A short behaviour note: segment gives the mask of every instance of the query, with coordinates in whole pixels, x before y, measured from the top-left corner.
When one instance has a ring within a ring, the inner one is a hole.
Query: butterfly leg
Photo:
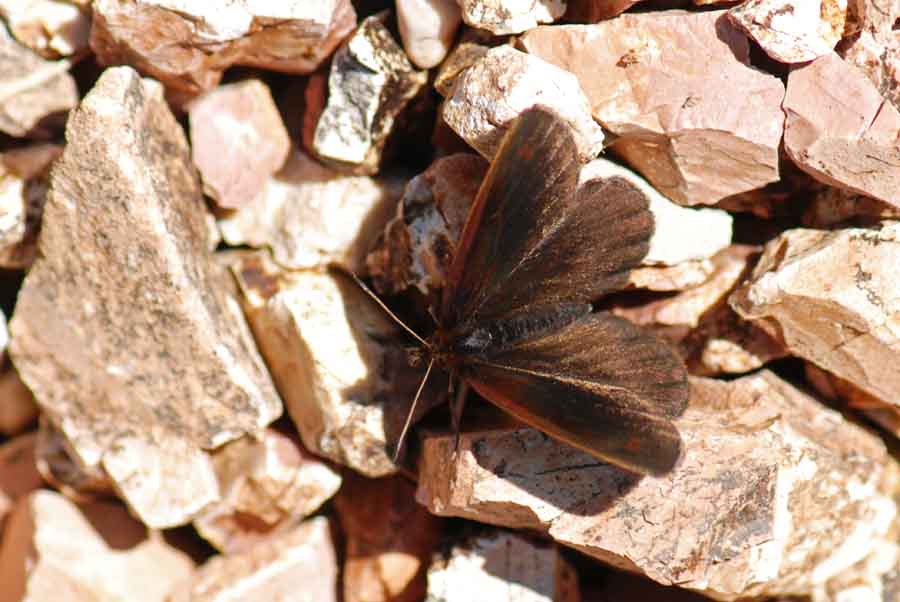
[[[450,404],[451,422],[454,433],[454,455],[459,447],[462,414],[469,389],[464,380],[460,382],[454,394],[453,393],[453,382],[455,378],[451,376],[451,400]]]

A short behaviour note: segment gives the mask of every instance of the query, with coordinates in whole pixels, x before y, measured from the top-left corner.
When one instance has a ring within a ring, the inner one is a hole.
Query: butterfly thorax
[[[501,319],[478,321],[464,327],[447,330],[438,327],[430,342],[436,362],[446,368],[452,369],[464,363],[467,358],[482,358],[510,347],[561,329],[590,313],[592,308],[589,304],[573,302],[563,302],[553,306],[540,308],[530,308]]]

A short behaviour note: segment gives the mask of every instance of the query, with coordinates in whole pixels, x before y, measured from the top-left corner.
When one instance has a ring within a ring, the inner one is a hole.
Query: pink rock
[[[620,138],[611,146],[663,193],[680,204],[711,204],[723,198],[778,180],[778,153],[783,120],[779,112],[784,89],[779,79],[750,67],[748,39],[728,22],[723,11],[696,13],[674,12],[628,14],[594,25],[540,27],[525,34],[520,41],[525,50],[576,75],[591,104],[593,116]]]
[[[192,157],[203,178],[205,192],[224,208],[239,208],[251,203],[263,188],[269,178],[283,166],[290,149],[290,139],[267,86],[259,80],[250,80],[243,82],[219,87],[192,103],[189,110],[191,127]]]
[[[447,55],[461,21],[460,7],[455,0],[397,0],[396,4],[398,27],[404,48],[410,60],[418,67],[425,69],[437,66]]]
[[[784,143],[786,152],[798,166],[818,180],[827,184],[873,197],[900,207],[900,147],[897,142],[900,131],[900,113],[880,95],[878,91],[862,72],[832,53],[796,69],[790,74],[783,107],[786,117]]]

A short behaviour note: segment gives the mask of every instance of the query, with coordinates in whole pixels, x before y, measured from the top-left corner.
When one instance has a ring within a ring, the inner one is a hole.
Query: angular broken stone
[[[598,24],[540,27],[524,34],[518,43],[530,54],[575,74],[589,100],[593,116],[617,137],[611,147],[665,196],[684,205],[712,204],[723,198],[779,180],[778,151],[782,133],[781,103],[785,92],[781,81],[750,66],[748,40],[727,21],[724,10],[693,13],[670,11],[627,14]]]
[[[128,65],[161,81],[169,91],[183,99],[192,97],[217,85],[223,71],[233,65],[245,65],[294,74],[307,74],[317,69],[356,24],[356,15],[350,0],[323,0],[315,2],[263,3],[246,0],[227,2],[196,3],[188,0],[97,0],[92,3],[93,15],[90,43],[100,63],[106,65]]]
[[[433,84],[436,91],[443,97],[449,96],[452,92],[453,87],[458,76],[467,69],[476,63],[492,48],[509,42],[512,38],[504,37],[494,37],[482,31],[469,29],[464,29],[457,44],[453,48],[437,70]]]
[[[8,521],[0,549],[0,580],[6,600],[41,600],[55,598],[76,602],[115,601],[164,602],[172,588],[192,574],[193,563],[187,555],[168,544],[160,533],[149,531],[119,504],[104,502],[76,505],[55,492],[39,490],[20,500]]]
[[[337,602],[337,583],[338,569],[336,555],[327,517],[316,517],[299,525],[290,532],[271,538],[242,553],[213,557],[197,570],[186,583],[179,584],[165,602],[227,602],[238,599],[251,600]]]
[[[62,146],[55,144],[39,143],[0,153],[0,267],[11,269],[29,268],[34,258],[38,233],[49,181],[49,168],[62,152]]]
[[[246,437],[230,443],[215,452],[213,460],[222,493],[222,500],[214,504],[193,522],[194,526],[205,539],[226,554],[241,553],[274,534],[283,532],[314,512],[337,491],[341,484],[341,476],[327,465],[304,450],[291,438],[267,428],[258,440]]]
[[[376,15],[363,20],[357,29],[334,54],[328,79],[328,98],[323,110],[314,120],[315,125],[310,148],[320,160],[346,171],[363,174],[378,173],[384,147],[397,119],[412,98],[416,96],[427,82],[427,72],[415,69],[400,46],[396,43],[383,21],[383,16]],[[319,102],[309,102],[309,106],[317,106]]]
[[[849,222],[853,225],[871,226],[882,220],[893,220],[900,219],[900,206],[892,205],[867,196],[832,187],[825,187],[811,198],[802,218],[803,225],[807,227],[825,229],[831,228],[839,224],[845,224]]]
[[[672,266],[647,266],[634,269],[629,273],[629,284],[634,287],[657,291],[675,291],[694,287],[704,283],[713,273],[714,267],[710,259],[698,259],[686,261]]]
[[[821,182],[878,199],[896,206],[900,205],[900,111],[884,99],[864,74],[832,52],[794,70],[789,74],[784,106],[786,116],[784,140],[785,151],[800,168]]]
[[[290,139],[267,86],[259,80],[247,80],[242,82],[218,87],[192,102],[189,109],[192,157],[204,181],[204,192],[224,208],[238,208],[253,203],[269,178],[282,167],[290,150]]]
[[[566,11],[566,0],[541,0],[537,2],[522,2],[515,0],[457,0],[462,10],[462,19],[468,25],[475,28],[487,30],[496,35],[521,33],[534,27],[541,23],[550,23],[561,17]]]
[[[565,16],[566,21],[572,23],[596,23],[617,16],[630,8],[642,0],[568,0]]]
[[[0,0],[0,13],[12,34],[20,43],[36,52],[45,58],[52,60],[79,54],[87,50],[91,22],[89,8],[82,2],[72,2],[64,0]]]
[[[46,482],[72,500],[77,502],[115,495],[115,488],[108,474],[98,465],[89,465],[82,461],[63,432],[53,424],[43,415],[40,420],[35,446],[36,464],[37,469]]]
[[[751,322],[742,319],[728,305],[724,304],[713,309],[687,337],[680,342],[679,346],[686,361],[690,373],[701,376],[744,374],[760,368],[770,361],[786,357],[789,353],[782,342]]]
[[[79,97],[74,78],[68,73],[71,63],[66,60],[53,62],[42,58],[31,50],[20,45],[7,32],[6,28],[0,27],[0,126],[0,132],[16,137],[49,137],[65,123],[66,115],[78,102]]]
[[[0,534],[6,517],[13,509],[17,500],[24,497],[33,491],[43,486],[44,482],[36,467],[35,458],[35,442],[36,436],[33,432],[17,436],[0,445]]]
[[[830,53],[843,35],[847,18],[847,0],[750,0],[728,11],[728,16],[732,22],[754,39],[771,58],[784,63],[796,63],[809,61]]]
[[[101,465],[116,483],[125,500],[147,525],[158,527],[182,524],[219,496],[215,476],[206,451],[248,433],[257,433],[281,413],[281,404],[235,299],[230,296],[228,275],[214,263],[208,249],[207,215],[184,135],[165,103],[160,84],[142,79],[130,68],[108,69],[68,121],[66,149],[53,170],[40,236],[40,252],[22,287],[11,323],[11,356],[21,376],[86,465]]]
[[[790,352],[811,362],[891,404],[900,406],[900,373],[895,369],[900,353],[900,345],[895,324],[900,308],[898,268],[900,264],[900,222],[885,222],[877,227],[866,229],[851,228],[832,231],[790,229],[768,244],[751,277],[731,298],[732,307],[744,318],[752,320],[783,341]]]
[[[896,33],[896,23],[900,15],[900,3],[889,0],[851,0],[848,7],[849,11],[848,26],[844,39],[837,49],[844,60],[855,65],[869,78],[881,95],[892,103],[900,111],[900,40]]]
[[[376,287],[382,293],[397,293],[413,285],[424,294],[442,289],[457,243],[470,208],[488,166],[487,162],[478,155],[459,153],[437,159],[425,172],[411,179],[397,208],[397,215],[385,226],[381,246],[368,255],[367,264]]]
[[[435,433],[424,437],[417,499],[440,516],[456,516],[508,527],[535,529],[564,544],[621,569],[641,574],[663,584],[676,584],[719,600],[780,595],[805,595],[868,556],[887,537],[897,513],[893,495],[899,468],[878,437],[854,425],[766,370],[729,382],[693,377],[690,407],[676,422],[684,443],[683,458],[670,474],[658,478],[633,475],[566,446],[531,428],[463,432],[456,452],[453,433]]]
[[[437,66],[447,55],[461,21],[460,7],[456,0],[398,0],[396,4],[398,27],[405,51],[413,64],[424,70]]]
[[[415,484],[404,477],[396,476],[373,480],[348,472],[343,485],[334,503],[345,538],[343,574],[343,602],[387,602],[421,600],[426,592],[425,573],[440,538],[442,521],[414,501]]]
[[[381,308],[347,277],[333,272],[283,270],[263,253],[255,253],[241,259],[232,268],[243,294],[246,315],[288,411],[307,449],[371,477],[383,476],[397,471],[387,446],[395,444],[421,376],[420,372],[408,368],[405,349],[410,343]],[[427,411],[429,395],[427,388],[417,416]]]
[[[311,268],[334,264],[359,273],[365,268],[365,257],[389,219],[402,192],[399,178],[343,175],[319,163],[300,150],[294,150],[282,170],[268,181],[259,197],[248,206],[220,218],[218,223],[223,237],[230,245],[245,245],[269,248],[278,263],[288,268]]]
[[[505,132],[519,115],[537,104],[551,108],[572,125],[579,154],[582,160],[594,159],[603,148],[603,131],[592,119],[587,98],[573,75],[536,57],[525,54],[509,46],[499,46],[486,52],[484,56],[457,77],[452,93],[443,104],[442,118],[461,137],[486,158],[492,159]]]
[[[467,602],[477,600],[503,600],[511,602],[580,602],[581,598],[577,573],[556,545],[540,542],[504,530],[470,537],[445,551],[435,559],[428,571],[428,600],[438,600],[442,602]]]

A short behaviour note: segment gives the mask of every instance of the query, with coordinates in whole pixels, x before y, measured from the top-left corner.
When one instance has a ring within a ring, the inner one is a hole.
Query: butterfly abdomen
[[[483,355],[496,352],[531,339],[540,337],[563,328],[589,313],[591,309],[590,304],[574,302],[568,303],[563,302],[553,306],[526,310],[508,318],[477,323],[474,327],[455,338],[451,345],[454,353],[465,355]]]

